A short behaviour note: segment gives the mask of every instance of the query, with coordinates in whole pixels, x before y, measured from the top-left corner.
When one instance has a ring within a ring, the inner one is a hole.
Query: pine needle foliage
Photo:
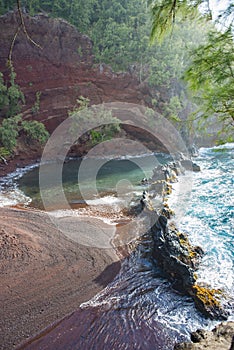
[[[168,33],[171,34],[173,28],[176,21],[179,22],[190,19],[193,19],[198,16],[198,7],[202,2],[202,0],[193,1],[181,0],[158,0],[154,1],[150,0],[148,3],[151,10],[152,18],[151,41],[158,40],[160,43]]]

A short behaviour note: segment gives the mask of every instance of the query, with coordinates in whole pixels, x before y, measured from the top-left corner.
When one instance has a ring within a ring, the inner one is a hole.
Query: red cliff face
[[[35,101],[35,93],[40,91],[40,112],[32,117],[43,122],[51,133],[67,116],[67,111],[73,108],[77,99],[81,95],[90,99],[92,104],[117,101],[141,104],[150,104],[151,99],[149,89],[129,73],[114,73],[110,68],[103,64],[95,65],[92,53],[92,42],[88,37],[78,32],[75,27],[60,19],[53,19],[43,14],[32,17],[24,15],[25,26],[29,35],[41,48],[36,47],[33,43],[29,41],[21,28],[14,45],[12,59],[17,76],[16,80],[26,97],[26,105],[24,109],[24,115],[30,118],[31,108]],[[7,78],[7,70],[6,65],[12,41],[20,22],[19,14],[12,12],[0,17],[0,70]]]
[[[23,114],[24,118],[37,120],[43,122],[51,134],[59,124],[67,118],[69,110],[73,109],[76,104],[76,100],[81,96],[89,98],[92,104],[99,104],[103,102],[124,102],[150,106],[152,98],[149,87],[146,83],[140,83],[136,76],[126,72],[116,73],[112,71],[110,67],[104,64],[95,64],[92,52],[92,42],[87,36],[79,33],[75,27],[61,19],[54,19],[44,14],[40,14],[33,17],[24,14],[25,27],[30,38],[42,48],[37,47],[26,36],[21,26],[13,46],[12,57],[17,82],[25,95],[26,103],[23,107]],[[12,12],[0,17],[0,70],[4,75],[6,81],[9,77],[9,70],[6,65],[13,39],[21,21],[18,12]],[[25,145],[22,137],[15,151],[14,160],[9,160],[8,165],[0,163],[0,175],[3,175],[17,167],[33,162],[40,157],[42,150],[37,144]],[[120,136],[124,138],[136,139],[141,138],[140,143],[145,145],[147,149],[160,151],[165,149],[162,144],[151,135],[125,124]],[[77,156],[83,156],[91,147],[87,145],[79,144],[72,148],[70,154]],[[40,108],[39,112],[32,114],[32,108],[36,100],[36,92],[40,92]],[[138,148],[134,144],[126,146],[126,152],[138,153]],[[113,149],[113,154],[118,150]],[[123,117],[128,119],[126,115]]]

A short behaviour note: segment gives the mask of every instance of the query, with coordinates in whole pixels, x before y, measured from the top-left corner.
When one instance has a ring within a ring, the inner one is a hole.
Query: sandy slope
[[[72,241],[57,230],[45,213],[38,211],[0,208],[0,276],[1,280],[0,291],[0,349],[12,349],[27,338],[76,309],[80,303],[89,299],[111,281],[119,270],[120,264],[114,250],[86,247]],[[109,226],[98,219],[89,218],[99,230]],[[77,218],[77,224],[81,229],[86,223],[84,218]]]

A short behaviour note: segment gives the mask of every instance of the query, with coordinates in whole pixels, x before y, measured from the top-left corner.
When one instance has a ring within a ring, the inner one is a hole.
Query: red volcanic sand
[[[49,325],[77,309],[82,302],[87,301],[111,281],[119,271],[120,263],[113,249],[101,249],[83,246],[71,240],[65,236],[53,225],[46,213],[34,210],[24,210],[0,208],[0,273],[1,281],[0,292],[1,306],[0,329],[0,350],[12,349],[19,344]],[[89,218],[99,229],[108,226],[102,220]],[[82,227],[87,219],[77,218],[77,227]]]

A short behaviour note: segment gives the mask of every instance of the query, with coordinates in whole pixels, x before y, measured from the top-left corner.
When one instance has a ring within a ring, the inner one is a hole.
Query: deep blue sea
[[[188,233],[191,241],[203,247],[206,253],[203,259],[202,264],[199,270],[199,276],[201,281],[206,281],[214,287],[223,288],[234,296],[234,271],[233,267],[234,259],[234,144],[228,144],[220,147],[208,148],[200,148],[199,157],[194,160],[201,166],[202,171],[198,173],[193,173],[193,179],[192,190],[188,207],[180,225],[182,229]]]

